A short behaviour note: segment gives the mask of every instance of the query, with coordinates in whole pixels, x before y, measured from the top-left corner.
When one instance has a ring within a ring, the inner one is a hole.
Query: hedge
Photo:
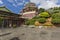
[[[34,25],[34,24],[36,20],[34,19],[33,19],[26,21],[25,24],[28,25]]]
[[[46,22],[46,18],[41,18],[37,19],[40,23],[42,23]]]
[[[38,15],[41,17],[46,18],[50,17],[49,13],[47,12],[43,12]]]
[[[53,19],[52,20],[51,22],[55,24],[60,24],[60,19],[55,19],[57,18]]]

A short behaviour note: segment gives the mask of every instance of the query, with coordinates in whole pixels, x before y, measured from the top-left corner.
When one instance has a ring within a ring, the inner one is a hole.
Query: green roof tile
[[[11,12],[11,11],[4,7],[0,7],[1,12],[2,11]]]

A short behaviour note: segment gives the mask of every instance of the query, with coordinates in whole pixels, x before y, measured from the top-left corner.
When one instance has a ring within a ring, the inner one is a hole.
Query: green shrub
[[[52,14],[52,21],[51,22],[55,24],[59,24],[60,22],[60,13],[54,13],[56,14]]]
[[[34,19],[33,19],[26,21],[25,24],[28,25],[34,25],[34,24],[36,20]]]
[[[60,13],[54,13],[56,14],[52,14],[52,17],[53,19],[58,18],[59,20],[60,16]]]
[[[41,17],[38,15],[34,17],[32,18],[34,19],[39,19]]]
[[[43,12],[38,15],[41,17],[46,18],[50,17],[49,13],[47,12]]]
[[[40,19],[36,19],[41,23],[47,22],[46,21],[46,19],[44,18],[38,18]]]
[[[25,21],[25,24],[28,25],[29,25],[30,22],[29,21]]]
[[[56,24],[60,24],[60,19],[55,19],[57,18],[53,19],[52,18],[52,23]]]

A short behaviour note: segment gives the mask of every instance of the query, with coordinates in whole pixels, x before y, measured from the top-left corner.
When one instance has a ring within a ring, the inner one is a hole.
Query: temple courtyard
[[[30,28],[31,27],[3,28],[3,29],[0,29],[0,40],[13,40],[12,38],[18,38],[18,39],[16,39],[16,40],[60,40],[60,28],[48,28],[48,29],[42,28],[41,30],[40,28]],[[15,39],[14,40],[15,40]]]

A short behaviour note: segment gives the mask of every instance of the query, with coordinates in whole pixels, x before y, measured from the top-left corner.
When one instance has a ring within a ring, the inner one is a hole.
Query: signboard
[[[12,12],[17,14],[20,13],[20,12],[24,7],[25,4],[31,1],[27,0],[2,0],[6,8],[7,8]]]

